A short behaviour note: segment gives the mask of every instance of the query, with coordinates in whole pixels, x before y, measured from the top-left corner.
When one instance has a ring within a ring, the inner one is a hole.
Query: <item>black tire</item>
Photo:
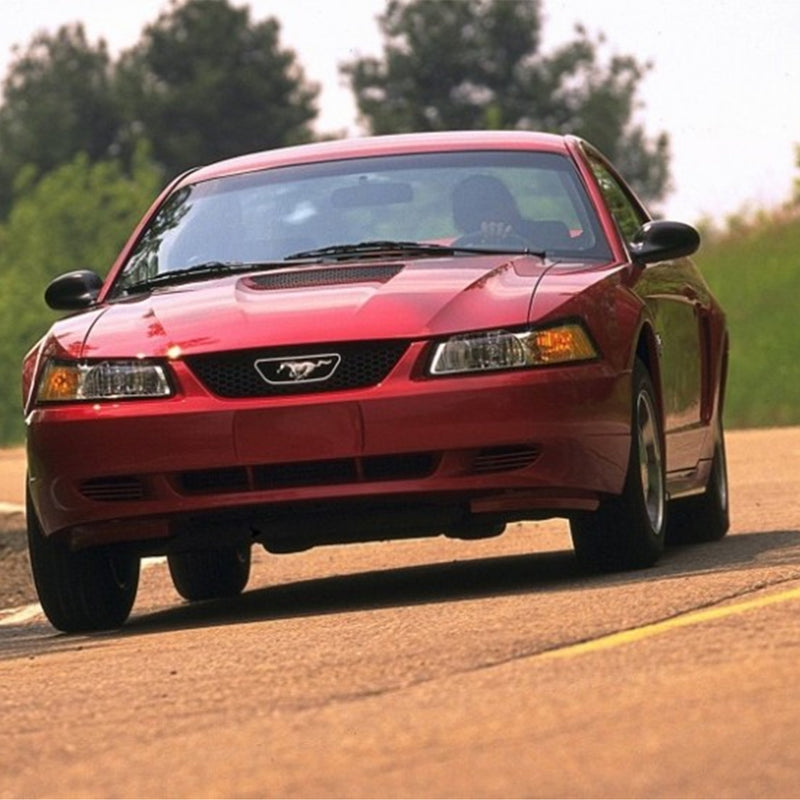
[[[715,541],[723,538],[728,531],[730,523],[727,466],[723,430],[720,422],[717,429],[714,453],[709,481],[703,494],[674,501],[670,504],[670,516],[665,539],[668,545],[701,543]]]
[[[48,619],[55,628],[67,633],[87,632],[120,628],[129,616],[138,588],[140,565],[140,558],[119,548],[95,547],[72,551],[66,542],[48,537],[43,534],[31,500],[27,497],[26,508],[29,554],[34,581],[41,605]]]
[[[569,523],[577,559],[591,570],[610,571],[646,568],[656,563],[664,550],[666,523],[666,481],[662,429],[654,388],[646,367],[637,359],[634,365],[632,380],[632,438],[625,484],[621,495],[604,499],[596,511],[575,516]]]
[[[213,549],[172,553],[167,556],[169,569],[175,589],[185,600],[196,601],[236,596],[243,591],[249,578],[251,562],[251,546],[247,544],[238,546]]]

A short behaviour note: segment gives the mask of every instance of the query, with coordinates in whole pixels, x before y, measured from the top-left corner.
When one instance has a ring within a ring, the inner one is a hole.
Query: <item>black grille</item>
[[[376,265],[365,267],[337,267],[318,269],[307,269],[277,272],[247,278],[245,282],[251,288],[263,290],[281,290],[322,286],[329,286],[356,283],[386,283],[403,269],[403,265]]]
[[[486,473],[510,471],[525,468],[534,463],[541,453],[538,447],[523,446],[512,446],[491,448],[483,450],[474,457],[472,471],[475,473]]]
[[[382,456],[262,465],[244,467],[186,471],[177,476],[180,489],[186,494],[217,494],[299,487],[337,485],[367,482],[418,479],[432,474],[438,462],[438,455],[431,453],[412,453]]]
[[[131,476],[114,476],[112,477],[99,477],[85,480],[80,485],[80,492],[89,499],[104,502],[119,502],[144,499],[145,491],[143,484],[138,478]]]
[[[408,347],[408,342],[380,341],[363,343],[307,345],[289,348],[262,349],[192,356],[186,359],[186,363],[204,385],[214,394],[226,398],[243,398],[325,392],[374,386],[386,378]],[[299,380],[276,384],[267,383],[256,367],[256,361],[283,359],[290,360],[314,358],[315,354],[337,354],[342,358],[333,375],[326,380],[310,381]]]
[[[233,467],[215,469],[188,471],[181,474],[180,479],[181,485],[184,491],[191,494],[212,494],[247,491],[251,488],[247,469],[243,467]]]

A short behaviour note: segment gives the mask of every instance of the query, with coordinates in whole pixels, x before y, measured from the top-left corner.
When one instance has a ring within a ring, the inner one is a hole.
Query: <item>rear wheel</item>
[[[606,571],[645,568],[657,562],[664,548],[666,521],[666,484],[662,442],[662,429],[652,382],[644,364],[637,359],[633,370],[633,412],[631,445],[626,478],[622,495],[603,500],[597,511],[576,516],[569,524],[577,558],[587,567]]]
[[[190,601],[195,601],[235,596],[241,593],[245,587],[249,578],[251,562],[251,546],[246,544],[237,546],[203,550],[172,553],[167,556],[169,569],[175,588],[182,597]]]
[[[666,535],[668,544],[688,544],[715,541],[721,539],[729,530],[729,509],[727,467],[722,422],[718,423],[711,471],[708,483],[703,494],[674,501],[670,505],[670,518]]]
[[[69,633],[119,628],[129,616],[137,592],[140,568],[139,557],[120,549],[107,547],[94,547],[72,552],[67,543],[44,535],[29,496],[26,507],[29,552],[34,581],[42,608],[52,625],[62,631]]]

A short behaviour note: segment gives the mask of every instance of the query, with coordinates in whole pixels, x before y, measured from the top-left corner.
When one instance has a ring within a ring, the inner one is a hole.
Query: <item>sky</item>
[[[723,223],[728,216],[781,205],[791,197],[793,182],[800,174],[795,164],[795,147],[800,139],[800,0],[542,0],[544,24],[541,53],[546,53],[575,38],[575,25],[582,24],[592,36],[605,35],[603,57],[630,55],[653,66],[639,85],[637,118],[651,137],[665,130],[671,138],[673,191],[659,209],[668,217],[694,222],[704,217]],[[230,0],[234,6],[249,6],[254,22],[273,16],[281,22],[281,44],[294,50],[307,78],[320,84],[318,131],[340,131],[349,136],[361,135],[352,94],[338,72],[338,65],[355,57],[381,54],[383,45],[376,19],[386,6],[384,0]],[[81,20],[92,43],[104,38],[113,56],[137,42],[144,27],[170,6],[167,0],[0,0],[0,75],[5,76],[15,44],[24,48],[41,29],[54,33],[60,25]]]

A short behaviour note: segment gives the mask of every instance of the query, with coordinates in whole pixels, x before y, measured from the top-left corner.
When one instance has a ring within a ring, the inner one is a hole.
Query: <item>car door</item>
[[[704,373],[707,369],[706,358],[707,327],[704,323],[710,310],[710,297],[707,287],[690,259],[683,258],[653,264],[640,268],[633,289],[647,305],[654,324],[659,363],[668,472],[675,473],[694,469],[699,459],[706,432],[704,416]],[[623,240],[628,243],[648,217],[624,185],[599,157],[588,153],[589,162]]]
[[[704,298],[694,267],[687,258],[648,266],[642,273],[637,289],[641,293],[651,312],[654,323],[659,357],[664,412],[668,470],[672,472],[695,469],[705,437],[703,390],[704,386],[705,358]],[[708,297],[706,293],[705,306],[708,309]]]

